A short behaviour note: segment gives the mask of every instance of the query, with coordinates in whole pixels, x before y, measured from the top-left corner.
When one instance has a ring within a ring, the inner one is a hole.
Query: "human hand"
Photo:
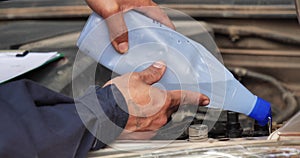
[[[134,9],[159,22],[175,30],[175,27],[171,21],[165,13],[151,0],[86,0],[87,3],[93,11],[100,15],[106,19],[107,24],[110,34],[110,38],[112,42],[113,47],[120,53],[126,53],[129,47],[128,42],[128,34],[126,25],[122,13],[126,12],[132,9]]]
[[[167,123],[168,119],[173,113],[177,111],[180,105],[197,105],[204,106],[209,104],[209,98],[202,94],[195,92],[190,91],[176,90],[170,91],[162,90],[151,85],[160,80],[164,73],[166,69],[165,63],[159,62],[155,62],[155,63],[142,72],[137,72],[129,73],[113,79],[104,85],[115,84],[125,98],[128,107],[129,117],[125,129],[122,133],[120,137],[122,139],[149,139],[154,136],[156,131]]]

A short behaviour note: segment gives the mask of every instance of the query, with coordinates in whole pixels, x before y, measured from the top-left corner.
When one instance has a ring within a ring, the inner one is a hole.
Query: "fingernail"
[[[152,65],[157,68],[162,68],[165,64],[163,62],[159,61],[156,62]]]
[[[123,42],[119,44],[118,47],[120,52],[123,53],[127,52],[128,50],[128,42]]]
[[[203,101],[202,104],[203,105],[207,105],[211,102],[207,99]]]

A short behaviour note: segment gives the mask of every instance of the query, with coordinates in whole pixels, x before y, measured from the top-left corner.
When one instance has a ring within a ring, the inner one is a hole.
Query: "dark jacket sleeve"
[[[63,158],[80,157],[86,157],[88,151],[92,149],[98,149],[113,141],[119,135],[126,123],[128,118],[127,109],[123,96],[114,85],[108,86],[104,88],[95,87],[91,87],[87,93],[75,101],[73,99],[52,91],[46,88],[27,80],[23,80],[5,84],[0,86],[0,157],[26,157],[33,158],[37,157],[44,158],[48,158],[59,157]],[[88,101],[94,93],[98,104],[91,104],[95,101]],[[109,133],[109,139],[102,140],[97,137]],[[117,125],[118,127],[105,126],[108,122]],[[113,133],[108,131],[114,130]]]

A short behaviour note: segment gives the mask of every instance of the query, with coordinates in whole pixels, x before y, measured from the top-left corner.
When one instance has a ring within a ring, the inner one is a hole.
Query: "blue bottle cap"
[[[257,100],[255,105],[253,109],[249,115],[249,116],[257,121],[259,125],[264,126],[268,123],[270,117],[272,117],[271,110],[271,105],[270,103],[266,101],[261,98],[257,97]]]

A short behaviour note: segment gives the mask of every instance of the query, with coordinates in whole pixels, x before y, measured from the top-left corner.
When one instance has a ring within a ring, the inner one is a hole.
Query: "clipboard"
[[[64,57],[64,55],[60,53],[56,52],[32,52],[21,50],[0,50],[0,84],[1,84],[14,78],[21,75],[38,68],[49,63],[57,60],[63,57]]]

